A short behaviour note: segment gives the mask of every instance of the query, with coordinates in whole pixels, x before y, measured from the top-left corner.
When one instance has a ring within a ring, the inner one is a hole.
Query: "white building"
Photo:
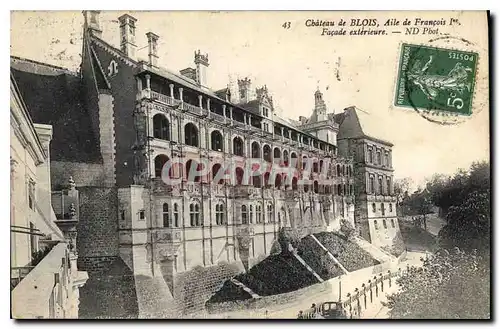
[[[10,176],[11,192],[11,286],[12,318],[78,318],[78,290],[85,282],[87,278],[86,272],[77,271],[76,261],[77,257],[72,248],[76,236],[69,232],[78,219],[74,216],[68,223],[73,222],[73,225],[61,225],[52,208],[52,195],[50,180],[50,163],[49,146],[52,136],[52,127],[48,125],[34,124],[20,95],[15,80],[11,77],[11,101],[10,105],[11,121],[11,171]],[[70,197],[78,195],[76,190],[67,191]]]

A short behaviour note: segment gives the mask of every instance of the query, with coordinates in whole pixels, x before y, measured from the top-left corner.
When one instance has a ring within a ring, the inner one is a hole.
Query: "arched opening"
[[[252,144],[251,149],[252,154],[252,158],[260,158],[260,146],[258,142],[254,141]]]
[[[252,185],[255,187],[260,187],[262,186],[261,179],[261,175],[257,175],[259,176],[252,176]]]
[[[297,190],[298,188],[298,179],[297,177],[293,177],[292,180],[292,190]]]
[[[383,225],[384,229],[387,229],[387,223],[385,219],[383,219]]]
[[[264,186],[266,186],[266,187],[270,185],[269,183],[270,177],[270,173],[268,172],[267,171],[264,175]]]
[[[216,225],[224,225],[225,223],[225,219],[224,204],[217,204],[215,209],[216,211]]]
[[[315,193],[319,193],[319,185],[318,181],[314,181],[313,186],[313,187]]]
[[[341,176],[341,168],[340,164],[337,164],[336,168],[337,166],[337,176]]]
[[[268,162],[272,162],[271,155],[271,150],[270,146],[266,144],[263,148],[263,156],[264,160]]]
[[[235,137],[233,140],[233,153],[238,156],[243,156],[243,140],[239,137]]]
[[[289,155],[287,150],[284,150],[283,153],[283,164],[286,166],[288,166],[289,162]]]
[[[383,202],[381,205],[381,212],[382,216],[385,216],[385,205]],[[385,224],[384,223],[384,228],[387,228]]]
[[[298,167],[299,163],[298,165],[297,154],[295,152],[291,152],[290,157],[291,163],[291,167],[299,168]]]
[[[244,171],[241,167],[237,167],[235,171],[236,177],[236,185],[242,185],[243,181]]]
[[[377,220],[374,220],[374,226],[375,230],[378,230],[378,225]]]
[[[186,162],[186,168],[185,166],[186,171],[186,175],[185,176],[188,182],[201,182],[202,164],[191,159]]]
[[[198,147],[199,145],[199,137],[198,128],[192,123],[187,123],[185,126],[184,130],[185,136],[185,144],[191,146]]]
[[[248,216],[247,209],[246,205],[242,205],[241,208],[241,216],[242,224],[248,224]]]
[[[313,164],[313,171],[314,173],[318,173],[319,171],[319,166],[317,161],[314,161]]]
[[[155,163],[155,177],[162,177],[162,171],[165,164],[170,159],[165,155],[161,154],[156,156],[154,161]],[[171,177],[172,168],[170,168],[169,171],[169,177]]]
[[[320,160],[319,165],[319,171],[322,172],[323,172],[324,162],[323,160]]]
[[[282,180],[282,176],[278,174],[277,176],[276,174],[275,183],[275,188],[280,188],[281,186]]]
[[[302,158],[302,169],[304,170],[308,170],[311,168],[308,168],[308,157],[304,155]]]
[[[217,130],[213,130],[211,134],[211,149],[217,151],[223,151],[223,139],[222,134]]]
[[[281,153],[280,149],[276,147],[275,149],[274,147],[273,157],[274,155],[274,163],[280,163],[281,161]]]
[[[285,191],[286,190],[290,187],[290,182],[287,174],[283,174],[282,176],[282,180],[284,187]]]
[[[190,225],[193,227],[201,226],[200,215],[199,203],[191,203],[190,206]]]
[[[169,132],[169,122],[167,118],[162,114],[159,113],[153,116],[153,134],[154,138],[162,139],[164,140],[168,140],[170,139]]]
[[[309,186],[307,183],[303,185],[303,188],[305,193],[309,192]]]
[[[342,187],[339,183],[337,186],[337,195],[342,195]]]
[[[354,195],[354,190],[353,185],[351,185],[349,186],[350,190],[350,195]]]
[[[169,227],[171,226],[169,212],[169,208],[168,203],[164,203],[163,206],[163,227]]]
[[[212,180],[217,184],[223,184],[224,182],[223,176],[221,170],[221,164],[217,163],[213,165],[212,170]]]

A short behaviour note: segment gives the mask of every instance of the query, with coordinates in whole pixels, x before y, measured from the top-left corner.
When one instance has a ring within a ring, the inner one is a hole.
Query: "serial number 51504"
[[[449,52],[449,57],[450,59],[461,60],[469,61],[473,62],[474,61],[474,57],[473,55],[465,54],[461,53]]]

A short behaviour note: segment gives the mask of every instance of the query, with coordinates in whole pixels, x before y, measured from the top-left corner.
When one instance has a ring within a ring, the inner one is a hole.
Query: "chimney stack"
[[[120,37],[121,39],[120,44],[120,48],[122,52],[130,58],[135,59],[136,46],[135,41],[135,22],[138,20],[128,14],[124,14],[118,18],[120,25]]]
[[[250,97],[251,81],[247,76],[246,78],[242,80],[238,79],[238,83],[240,103],[247,103],[250,101]]]
[[[199,49],[197,52],[195,50],[195,58],[194,62],[196,66],[196,80],[198,84],[199,85],[207,88],[207,69],[209,65],[208,58],[208,54],[202,55]]]
[[[157,52],[158,48],[158,42],[159,36],[151,32],[146,33],[146,34],[148,41],[148,53],[149,63],[151,66],[158,67],[158,56]]]
[[[85,24],[87,28],[90,32],[91,34],[100,38],[102,35],[102,30],[101,30],[99,21],[100,11],[92,10],[84,11],[83,10]]]

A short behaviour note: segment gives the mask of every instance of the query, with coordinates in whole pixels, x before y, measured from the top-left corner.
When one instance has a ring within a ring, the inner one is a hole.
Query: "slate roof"
[[[50,148],[51,161],[62,161],[96,163],[102,162],[99,144],[93,133],[90,118],[85,106],[80,77],[75,73],[63,68],[22,58],[11,56],[11,72],[15,79],[22,97],[34,122],[44,124],[50,124],[53,128],[53,137]]]
[[[351,138],[366,138],[374,140],[393,147],[393,144],[384,139],[381,133],[380,124],[384,122],[375,115],[360,109],[354,106],[352,106],[344,109],[343,113],[335,114],[334,117],[335,122],[339,124],[340,128],[339,130],[338,139]]]

